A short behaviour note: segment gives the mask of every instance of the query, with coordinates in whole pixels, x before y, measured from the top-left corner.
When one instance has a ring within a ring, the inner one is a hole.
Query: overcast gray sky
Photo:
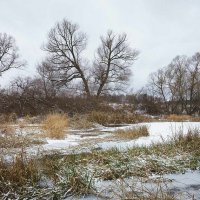
[[[174,56],[184,54],[190,56],[200,50],[200,0],[0,0],[0,32],[5,32],[11,35],[15,38],[21,54],[22,58],[28,61],[28,64],[24,71],[10,71],[4,74],[0,79],[0,84],[5,85],[16,76],[21,74],[32,76],[35,72],[36,65],[44,55],[40,47],[46,39],[47,34],[50,28],[54,26],[55,22],[66,18],[75,23],[79,24],[82,31],[86,32],[89,38],[88,42],[87,55],[90,60],[93,58],[94,52],[99,43],[99,36],[106,33],[109,28],[118,33],[126,32],[130,43],[132,47],[138,49],[140,53],[139,59],[134,63],[133,70],[134,75],[131,81],[131,86],[138,89],[146,83],[148,75],[159,68],[168,64]]]

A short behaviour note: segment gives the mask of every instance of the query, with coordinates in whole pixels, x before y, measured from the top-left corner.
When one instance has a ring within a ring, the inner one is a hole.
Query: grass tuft
[[[149,134],[148,127],[144,125],[145,126],[140,126],[132,128],[124,129],[120,129],[115,132],[118,138],[119,137],[121,139],[136,139],[140,137],[145,137],[149,136]]]
[[[44,120],[43,123],[42,128],[45,132],[47,137],[52,138],[59,139],[63,139],[65,135],[65,130],[68,126],[68,119],[66,115],[64,114],[54,113],[52,114],[48,114]]]
[[[200,148],[199,150],[200,142],[200,130],[196,128],[194,129],[189,129],[186,135],[181,132],[174,136],[174,138],[172,138],[172,143],[175,149],[181,149],[186,152],[189,153],[194,154],[192,155],[200,156]]]
[[[66,196],[75,195],[79,196],[82,195],[87,195],[95,192],[94,184],[94,180],[93,177],[87,170],[82,167],[77,167],[74,162],[74,164],[72,165],[65,165],[61,170],[59,177],[58,185],[66,191],[66,193],[65,191]]]
[[[5,190],[9,190],[9,186],[13,187],[12,188],[12,190],[25,185],[28,183],[31,185],[33,185],[39,181],[40,179],[40,174],[36,160],[32,159],[28,159],[25,153],[23,152],[22,152],[14,158],[11,163],[7,163],[5,160],[1,159],[0,160],[0,192],[5,192]]]
[[[86,129],[93,128],[94,126],[94,124],[90,121],[88,120],[87,115],[84,115],[76,114],[71,118],[70,119],[70,127],[77,129]]]

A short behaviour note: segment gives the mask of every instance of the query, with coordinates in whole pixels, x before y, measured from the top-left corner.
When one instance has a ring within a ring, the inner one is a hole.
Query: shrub
[[[64,130],[68,127],[68,119],[66,115],[64,114],[54,113],[52,114],[48,114],[44,120],[43,122],[42,129],[45,131],[46,135],[47,136],[51,138],[61,139],[64,138],[65,134]]]
[[[118,137],[124,139],[136,139],[140,137],[144,137],[149,136],[149,134],[148,127],[144,125],[145,126],[140,126],[132,128],[124,129],[120,129],[115,132],[117,136]]]

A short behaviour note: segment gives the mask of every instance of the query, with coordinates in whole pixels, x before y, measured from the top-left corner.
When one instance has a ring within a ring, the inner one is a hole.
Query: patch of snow
[[[79,140],[80,140],[80,136],[74,135],[67,135],[69,136],[63,139],[47,139],[46,142],[48,143],[41,146],[43,150],[55,150],[68,149],[69,147],[79,145],[78,139]]]
[[[141,192],[143,187],[145,192],[149,191],[157,193],[159,190],[161,193],[165,191],[177,197],[176,199],[182,200],[195,199],[195,200],[200,199],[200,171],[189,171],[184,174],[167,174],[163,176],[157,176],[159,175],[149,177],[149,179],[143,180],[136,177],[132,177],[126,178],[122,181],[121,179],[108,181],[96,181],[95,184],[97,191],[101,196],[100,197],[94,195],[90,195],[82,197],[76,199],[94,200],[98,200],[103,198],[101,198],[102,195],[106,199],[118,199],[121,194],[125,194],[127,190],[128,191],[136,191]],[[65,200],[74,199],[69,197]],[[162,191],[161,191],[160,187],[162,187]]]
[[[117,148],[121,149],[128,148],[135,146],[148,146],[152,144],[153,143],[159,143],[168,140],[174,136],[176,134],[180,132],[184,134],[186,134],[187,133],[189,129],[195,129],[195,128],[199,129],[200,127],[200,122],[154,122],[152,123],[141,123],[123,127],[119,127],[105,128],[103,130],[111,131],[112,132],[118,129],[126,129],[139,126],[143,126],[145,125],[148,127],[149,131],[149,136],[145,137],[141,137],[137,139],[129,141],[116,141],[102,142],[97,144],[97,147],[100,148],[104,149]]]
[[[154,143],[159,143],[167,140],[174,136],[177,132],[182,131],[185,135],[189,129],[200,128],[200,122],[155,122],[151,123],[126,124],[114,127],[112,126],[110,127],[100,126],[93,129],[85,130],[70,130],[65,138],[61,140],[49,139],[46,140],[47,144],[40,145],[41,149],[48,150],[69,150],[70,147],[75,147],[81,144],[82,141],[86,141],[87,139],[91,142],[90,149],[94,148],[97,149],[104,149],[117,148],[122,149],[129,148],[135,146],[148,146]],[[106,137],[111,137],[114,131],[121,129],[127,129],[140,126],[144,126],[145,125],[148,127],[150,135],[146,137],[141,137],[137,139],[133,140],[125,141],[106,141]],[[17,128],[16,134],[23,135],[40,134],[41,132],[40,127],[32,127],[24,128],[21,130]],[[100,142],[94,141],[97,139],[104,139],[104,142]],[[29,147],[32,148],[34,147]]]
[[[163,178],[169,179],[172,181],[171,184],[168,185],[170,192],[175,194],[178,193],[182,194],[182,199],[200,199],[200,172],[198,171],[189,171],[184,174],[168,174],[163,176]]]

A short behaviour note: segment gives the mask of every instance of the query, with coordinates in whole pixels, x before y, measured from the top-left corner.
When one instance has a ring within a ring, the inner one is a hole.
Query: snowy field
[[[94,128],[83,130],[76,130],[72,129],[66,130],[65,138],[58,140],[59,139],[41,138],[44,144],[38,144],[32,145],[26,148],[26,152],[30,155],[37,155],[39,151],[43,155],[56,153],[64,156],[64,155],[84,153],[89,153],[95,150],[98,151],[105,151],[113,149],[117,149],[121,152],[123,152],[134,147],[150,147],[154,144],[159,144],[166,143],[172,139],[176,135],[180,133],[187,134],[188,130],[200,130],[200,122],[153,122],[151,123],[145,123],[117,125],[111,125],[108,127],[98,125]],[[162,184],[162,189],[167,190],[166,191],[176,195],[180,194],[177,199],[200,199],[200,173],[199,168],[192,170],[186,167],[181,174],[181,170],[176,173],[167,173],[163,175],[153,174],[146,180],[142,180],[142,187],[140,182],[135,182],[136,177],[129,177],[124,179],[122,184],[121,179],[113,180],[103,180],[95,179],[95,185],[97,192],[101,194],[101,196],[93,195],[89,195],[83,198],[89,200],[96,199],[104,199],[104,197],[112,199],[120,199],[114,195],[116,194],[120,194],[119,188],[123,186],[129,191],[132,187],[139,188],[144,187],[148,191],[153,191],[158,189]],[[132,140],[116,138],[115,134],[117,130],[124,130],[142,126],[148,126],[149,135],[145,137],[141,137]],[[41,133],[40,125],[30,125],[21,129],[16,126],[16,134],[32,136],[39,138]],[[147,163],[148,159],[153,159],[159,162],[162,162],[167,165],[168,163],[176,161],[176,157],[172,158],[159,158],[151,154],[148,158],[138,156],[138,160],[143,159],[143,164]],[[9,160],[14,154],[18,152],[17,148],[11,148],[5,150],[1,149],[1,155],[3,155]],[[180,159],[184,160],[184,156],[188,159],[188,154],[185,155],[180,155]],[[136,160],[134,165],[141,162]],[[74,197],[69,197],[65,199],[74,199]],[[127,184],[130,188],[126,187]],[[81,196],[79,199],[83,199]],[[96,166],[98,170],[98,166]]]
[[[167,191],[176,196],[178,200],[199,200],[200,198],[200,172],[196,171],[193,172],[187,172],[184,174],[169,174],[162,176],[163,177],[159,176],[150,177],[147,182],[142,182],[136,178],[137,181],[135,181],[135,178],[131,178],[123,180],[124,181],[119,180],[113,181],[101,181],[96,183],[97,190],[101,193],[101,197],[98,197],[94,195],[90,195],[85,197],[81,197],[78,199],[84,200],[82,199],[89,200],[102,200],[102,196],[112,199],[120,199],[118,195],[116,197],[116,194],[120,194],[122,195],[126,186],[127,191],[131,191],[133,188],[139,190],[142,188],[145,192],[152,191],[158,192],[161,186],[163,191]],[[70,198],[66,198],[66,200],[74,199],[74,197],[68,197]],[[160,180],[159,184],[154,182],[157,181]]]
[[[114,148],[118,148],[122,150],[136,146],[148,146],[152,144],[166,142],[169,140],[181,131],[185,135],[189,129],[200,129],[200,122],[154,122],[152,123],[142,123],[131,125],[127,125],[119,127],[99,127],[98,130],[90,130],[90,132],[85,132],[77,131],[75,136],[71,130],[70,134],[63,140],[47,140],[48,144],[43,145],[43,149],[57,149],[66,150],[73,146],[79,146],[84,141],[90,140],[90,146],[86,148],[98,148],[104,150]],[[181,194],[179,198],[182,199],[200,199],[200,173],[197,169],[197,171],[189,171],[183,174],[167,174],[161,177],[170,182],[167,187],[169,191],[175,194]],[[150,135],[146,137],[142,137],[134,140],[128,141],[112,141],[112,133],[118,129],[126,129],[137,126],[142,126],[144,125],[148,126]],[[106,191],[104,195],[110,196],[110,198],[113,198],[113,192],[109,195],[108,188],[110,188],[110,192],[113,188],[116,188],[116,181],[102,181],[96,183],[99,192]],[[152,184],[146,184],[145,187],[152,190],[158,187],[156,184],[150,183]],[[90,196],[83,199],[102,199],[94,196]],[[102,142],[98,142],[98,138],[102,140]],[[152,178],[158,178],[158,176]],[[109,141],[106,140],[108,137]],[[90,133],[93,132],[93,135]]]
[[[46,151],[50,151],[59,150],[67,153],[70,149],[74,150],[75,149],[91,149],[95,148],[104,149],[117,148],[122,149],[129,148],[135,146],[148,146],[154,143],[161,143],[170,139],[181,131],[185,135],[189,129],[200,129],[200,122],[153,122],[151,123],[140,123],[132,125],[130,124],[118,127],[110,127],[98,126],[97,128],[86,130],[69,130],[65,138],[61,140],[47,139],[45,140],[46,144],[42,145],[41,148]],[[128,129],[133,127],[144,126],[145,124],[149,130],[149,136],[145,137],[141,137],[137,139],[129,141],[117,141],[112,137],[114,131],[121,129]]]

